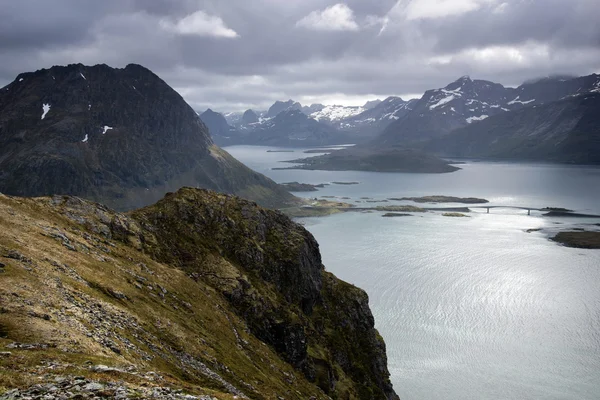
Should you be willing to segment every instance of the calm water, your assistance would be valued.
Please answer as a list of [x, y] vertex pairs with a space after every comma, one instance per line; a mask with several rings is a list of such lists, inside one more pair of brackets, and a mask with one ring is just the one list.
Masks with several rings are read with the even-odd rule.
[[[600, 399], [600, 251], [565, 248], [550, 242], [547, 236], [559, 229], [574, 225], [597, 231], [600, 220], [547, 219], [534, 211], [530, 217], [526, 212], [506, 209], [472, 213], [472, 218], [448, 218], [435, 213], [399, 218], [381, 218], [381, 213], [346, 213], [323, 218], [309, 218], [301, 221], [318, 239], [326, 268], [338, 276], [368, 291], [377, 327], [386, 340], [389, 366], [395, 388], [402, 400], [527, 399]], [[298, 194], [312, 197], [329, 196], [350, 197], [349, 203], [366, 196], [380, 200], [390, 197], [415, 196], [436, 194], [484, 197], [494, 204], [539, 207], [551, 206], [571, 208], [581, 212], [600, 214], [600, 168], [535, 164], [467, 163], [457, 173], [437, 175], [352, 172], [304, 171], [272, 171], [279, 161], [305, 156], [300, 150], [290, 153], [267, 153], [264, 147], [235, 146], [226, 149], [252, 168], [280, 182], [296, 181], [315, 184], [336, 181], [359, 181], [358, 185], [331, 185], [317, 192]], [[526, 233], [529, 228], [542, 228], [542, 232]]]

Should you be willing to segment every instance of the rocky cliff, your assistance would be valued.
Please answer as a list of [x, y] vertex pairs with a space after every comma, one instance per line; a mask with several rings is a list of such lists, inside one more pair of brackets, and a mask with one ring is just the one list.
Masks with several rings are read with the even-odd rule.
[[0, 196], [0, 370], [0, 392], [8, 396], [52, 392], [113, 396], [125, 393], [143, 398], [154, 391], [177, 398], [185, 393], [208, 398], [397, 399], [389, 379], [384, 342], [376, 331], [365, 292], [339, 280], [323, 268], [316, 240], [302, 227], [281, 214], [233, 196], [186, 187], [151, 206], [122, 215], [103, 206], [74, 197], [62, 196], [28, 199]]
[[123, 69], [115, 69], [105, 65], [87, 66], [77, 64], [20, 74], [13, 82], [0, 90], [0, 193], [24, 196], [37, 196], [55, 194], [69, 194], [94, 199], [119, 210], [130, 209], [154, 203], [166, 193], [187, 185], [231, 193], [254, 200], [265, 206], [277, 207], [295, 201], [294, 197], [267, 178], [247, 168], [213, 144], [206, 127], [182, 97], [157, 76], [142, 66], [131, 64]]

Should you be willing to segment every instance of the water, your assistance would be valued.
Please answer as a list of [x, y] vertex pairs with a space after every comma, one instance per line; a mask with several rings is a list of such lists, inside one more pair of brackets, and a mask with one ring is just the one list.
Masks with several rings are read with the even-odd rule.
[[[317, 237], [327, 270], [367, 291], [378, 328], [387, 343], [388, 363], [395, 389], [403, 400], [504, 399], [600, 399], [600, 251], [565, 248], [549, 241], [548, 236], [559, 229], [572, 225], [600, 230], [593, 220], [548, 219], [537, 212], [497, 209], [488, 214], [484, 211], [473, 213], [471, 218], [448, 218], [435, 213], [398, 218], [380, 218], [381, 213], [347, 213], [301, 221]], [[290, 153], [266, 153], [267, 148], [236, 146], [226, 149], [248, 165], [279, 182], [296, 181], [314, 184], [335, 181], [360, 181], [359, 185], [331, 185], [317, 192], [298, 194], [311, 197], [327, 195], [347, 197], [353, 202], [365, 196], [377, 199], [438, 194], [488, 198], [493, 204], [538, 207], [552, 206], [570, 208], [580, 212], [600, 214], [600, 168], [541, 164], [467, 163], [456, 173], [438, 175], [288, 170], [272, 171], [279, 161], [305, 156], [301, 151]], [[542, 228], [540, 232], [526, 233], [531, 228]]]

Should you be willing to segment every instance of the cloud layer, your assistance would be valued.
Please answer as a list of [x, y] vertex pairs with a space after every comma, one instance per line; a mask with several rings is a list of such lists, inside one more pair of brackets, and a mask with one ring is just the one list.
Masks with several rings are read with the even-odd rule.
[[23, 0], [0, 7], [0, 87], [12, 81], [18, 73], [61, 64], [80, 62], [87, 64], [105, 63], [118, 68], [132, 62], [147, 66], [176, 88], [198, 111], [210, 107], [219, 111], [267, 108], [274, 100], [291, 98], [306, 103], [317, 102], [360, 103], [370, 98], [392, 95], [418, 95], [430, 88], [443, 86], [464, 74], [515, 86], [527, 79], [554, 74], [587, 74], [600, 71], [600, 10], [596, 0], [334, 0], [179, 0], [104, 0], [100, 2], [84, 2], [77, 0]]

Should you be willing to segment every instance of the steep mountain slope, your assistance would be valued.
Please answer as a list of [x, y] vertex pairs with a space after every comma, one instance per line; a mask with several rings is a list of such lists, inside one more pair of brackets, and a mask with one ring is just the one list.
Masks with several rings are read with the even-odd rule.
[[68, 196], [27, 199], [0, 196], [0, 297], [2, 304], [0, 315], [0, 391], [34, 384], [37, 396], [70, 390], [71, 396], [94, 392], [100, 397], [147, 398], [152, 393], [170, 393], [156, 398], [184, 398], [179, 391], [228, 399], [239, 398], [268, 399], [283, 398], [398, 399], [389, 381], [384, 343], [375, 329], [366, 293], [325, 272], [315, 239], [304, 228], [278, 213], [232, 196], [185, 187], [154, 205], [128, 214], [117, 214], [104, 206]]
[[591, 164], [600, 164], [600, 93], [591, 93], [541, 105], [528, 107], [491, 117], [479, 123], [458, 129], [443, 137], [435, 139], [426, 145], [425, 149], [446, 156], [546, 161]]
[[220, 146], [224, 146], [240, 140], [242, 135], [237, 129], [229, 125], [223, 115], [209, 109], [201, 114], [200, 118], [207, 127], [211, 137], [216, 144]]
[[89, 67], [78, 64], [21, 74], [11, 83], [0, 90], [0, 192], [25, 196], [37, 196], [57, 193], [77, 195], [103, 202], [116, 209], [129, 209], [153, 203], [166, 193], [185, 185], [208, 188], [240, 195], [273, 207], [296, 201], [293, 197], [269, 179], [250, 170], [213, 144], [206, 127], [179, 94], [153, 73], [142, 66], [131, 64], [123, 69], [114, 69], [104, 65]]

